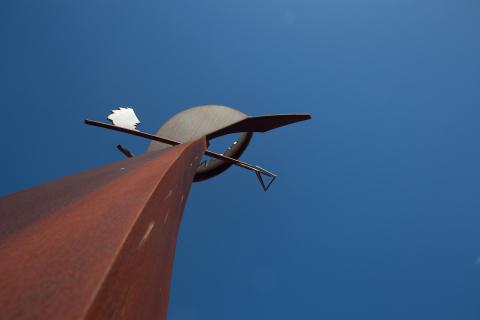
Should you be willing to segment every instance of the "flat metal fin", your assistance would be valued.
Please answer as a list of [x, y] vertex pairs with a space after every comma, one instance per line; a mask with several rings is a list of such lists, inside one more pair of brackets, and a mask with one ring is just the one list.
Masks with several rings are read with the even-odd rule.
[[244, 119], [218, 130], [211, 133], [207, 135], [207, 139], [212, 139], [224, 135], [233, 133], [246, 132], [266, 132], [276, 128], [280, 127], [294, 123], [311, 119], [311, 116], [308, 114], [280, 114], [278, 115], [270, 115], [250, 117]]

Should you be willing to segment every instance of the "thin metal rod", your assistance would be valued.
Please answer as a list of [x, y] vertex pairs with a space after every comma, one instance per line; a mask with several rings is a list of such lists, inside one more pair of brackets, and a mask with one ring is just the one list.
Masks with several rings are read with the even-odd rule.
[[[146, 133], [137, 130], [133, 130], [116, 126], [98, 121], [87, 119], [85, 119], [85, 124], [104, 128], [126, 133], [137, 136], [156, 141], [171, 145], [178, 145], [181, 143], [174, 140], [169, 139]], [[269, 176], [275, 176], [274, 174], [262, 168], [250, 164], [221, 154], [206, 150], [205, 155], [209, 156], [216, 159], [224, 161], [255, 172], [259, 172], [265, 174]]]
[[213, 158], [231, 163], [246, 169], [258, 172], [262, 172], [266, 174], [267, 174], [266, 171], [258, 167], [242, 161], [220, 154], [207, 150], [204, 154]]
[[173, 140], [160, 137], [150, 134], [135, 130], [128, 129], [109, 124], [98, 121], [87, 119], [86, 118], [85, 123], [85, 124], [110, 129], [116, 131], [122, 132], [141, 137], [148, 139], [153, 140], [171, 145], [177, 145], [181, 143]]
[[126, 157], [130, 158], [134, 157], [134, 154], [131, 152], [126, 148], [120, 144], [118, 146], [117, 144], [117, 149], [123, 153]]

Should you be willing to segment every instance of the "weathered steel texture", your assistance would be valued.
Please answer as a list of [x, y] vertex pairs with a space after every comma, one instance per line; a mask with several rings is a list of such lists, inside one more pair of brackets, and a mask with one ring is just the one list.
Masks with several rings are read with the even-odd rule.
[[162, 151], [149, 153], [14, 194], [0, 198], [0, 319], [166, 319], [172, 265], [177, 234], [184, 205], [198, 164], [205, 149], [205, 141], [202, 139]]

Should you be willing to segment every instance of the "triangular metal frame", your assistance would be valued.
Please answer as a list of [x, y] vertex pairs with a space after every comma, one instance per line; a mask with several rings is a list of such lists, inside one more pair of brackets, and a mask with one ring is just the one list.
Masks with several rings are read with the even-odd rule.
[[[269, 188], [273, 182], [276, 178], [276, 175], [267, 171], [268, 172], [263, 172], [255, 171], [255, 173], [264, 191], [266, 192]], [[262, 173], [267, 176], [271, 178], [269, 182], [266, 185], [265, 183], [264, 179], [263, 181]], [[265, 171], [267, 170], [262, 169]]]

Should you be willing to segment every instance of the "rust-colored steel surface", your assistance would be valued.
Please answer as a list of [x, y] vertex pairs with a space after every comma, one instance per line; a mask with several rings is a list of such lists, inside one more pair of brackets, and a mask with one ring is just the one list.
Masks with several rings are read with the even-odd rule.
[[132, 158], [0, 198], [0, 319], [166, 319], [171, 275], [177, 234], [185, 202], [197, 167], [206, 147], [204, 138], [171, 148]]

